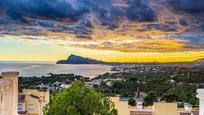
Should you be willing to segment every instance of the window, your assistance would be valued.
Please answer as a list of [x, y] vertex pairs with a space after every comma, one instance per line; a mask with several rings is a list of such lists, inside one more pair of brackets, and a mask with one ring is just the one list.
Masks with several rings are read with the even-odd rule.
[[18, 111], [23, 111], [24, 109], [24, 105], [21, 103], [19, 103], [18, 106]]
[[33, 104], [29, 104], [28, 107], [29, 110], [34, 110], [34, 105]]

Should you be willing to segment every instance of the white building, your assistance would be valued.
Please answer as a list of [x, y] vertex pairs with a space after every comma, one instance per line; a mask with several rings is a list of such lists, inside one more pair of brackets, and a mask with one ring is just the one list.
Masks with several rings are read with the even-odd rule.
[[199, 115], [204, 115], [204, 89], [198, 89], [197, 92], [197, 96], [199, 99]]

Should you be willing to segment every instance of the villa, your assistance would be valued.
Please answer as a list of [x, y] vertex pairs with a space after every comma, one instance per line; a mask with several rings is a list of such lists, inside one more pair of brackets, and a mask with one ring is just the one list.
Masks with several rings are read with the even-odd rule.
[[48, 104], [50, 99], [50, 95], [49, 91], [41, 91], [34, 89], [23, 89], [23, 91], [22, 92], [18, 94], [18, 111], [19, 115], [43, 115], [43, 108], [44, 108], [46, 104]]

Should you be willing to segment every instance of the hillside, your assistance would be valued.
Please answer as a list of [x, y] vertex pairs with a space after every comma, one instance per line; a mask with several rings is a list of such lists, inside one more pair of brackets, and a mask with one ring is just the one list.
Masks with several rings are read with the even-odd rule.
[[68, 60], [61, 60], [57, 61], [57, 64], [109, 64], [106, 62], [100, 61], [89, 58], [85, 58], [80, 56], [74, 55], [73, 54], [71, 55], [66, 59]]

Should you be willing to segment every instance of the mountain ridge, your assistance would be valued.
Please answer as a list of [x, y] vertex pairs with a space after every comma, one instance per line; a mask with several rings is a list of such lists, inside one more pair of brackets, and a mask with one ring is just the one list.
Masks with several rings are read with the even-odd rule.
[[[150, 63], [148, 64], [153, 63], [165, 63], [163, 62], [107, 62], [99, 60], [86, 57], [79, 56], [74, 54], [72, 54], [65, 60], [61, 60], [57, 61], [57, 64], [104, 64], [111, 65], [122, 64], [126, 64], [141, 63]], [[184, 63], [195, 64], [202, 63], [200, 64], [204, 63], [204, 58], [203, 58], [190, 62], [164, 62], [167, 63]]]
[[66, 59], [68, 60], [61, 60], [57, 61], [57, 64], [110, 64], [107, 62], [101, 61], [93, 59], [86, 57], [79, 56], [77, 55], [72, 54]]

